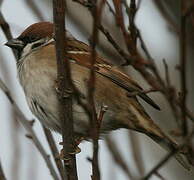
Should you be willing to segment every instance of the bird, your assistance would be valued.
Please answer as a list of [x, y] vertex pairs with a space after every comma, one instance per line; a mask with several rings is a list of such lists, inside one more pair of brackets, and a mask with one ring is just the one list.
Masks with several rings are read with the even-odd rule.
[[[60, 122], [58, 105], [59, 101], [57, 97], [56, 85], [57, 81], [57, 64], [56, 59], [54, 25], [50, 22], [37, 22], [26, 28], [19, 36], [8, 41], [5, 45], [15, 50], [17, 54], [17, 60], [16, 60], [18, 76], [20, 83], [23, 88], [27, 103], [31, 111], [43, 125], [49, 129], [62, 133], [61, 122]], [[139, 102], [137, 96], [141, 98], [155, 109], [160, 110], [160, 107], [144, 92], [140, 85], [129, 76], [123, 72], [116, 66], [110, 63], [97, 52], [96, 57], [95, 68], [94, 68], [96, 80], [95, 84], [94, 99], [97, 113], [102, 106], [107, 107], [100, 125], [100, 134], [105, 134], [113, 130], [123, 128], [136, 131], [145, 134], [162, 147], [168, 151], [172, 151], [178, 148], [177, 143], [164, 133], [161, 129], [151, 118]], [[86, 103], [88, 94], [87, 87], [87, 83], [89, 79], [91, 67], [91, 55], [92, 51], [89, 45], [76, 39], [70, 32], [66, 30], [66, 58], [70, 64], [72, 83], [78, 91], [78, 98], [77, 95], [73, 95], [73, 103], [72, 108], [74, 123], [74, 130], [75, 136], [80, 137], [91, 138], [89, 118], [85, 108], [80, 104], [80, 100], [84, 103]], [[180, 164], [186, 169], [190, 169], [190, 165], [188, 162], [188, 157], [184, 154], [179, 153], [174, 156]], [[129, 95], [136, 93], [136, 95]]]

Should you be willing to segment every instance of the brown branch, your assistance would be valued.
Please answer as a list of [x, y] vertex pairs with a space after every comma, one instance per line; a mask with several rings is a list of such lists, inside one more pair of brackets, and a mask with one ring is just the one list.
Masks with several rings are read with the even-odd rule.
[[[129, 64], [133, 58], [123, 50], [120, 47], [116, 42], [110, 32], [101, 24], [99, 24], [99, 30], [103, 33], [106, 38], [116, 51], [125, 61], [126, 62], [122, 64], [126, 65], [124, 64]], [[93, 5], [92, 7], [91, 3], [89, 6], [88, 3], [86, 1], [82, 0], [72, 0], [75, 2], [79, 4], [88, 9], [91, 14], [92, 14]], [[108, 2], [106, 2], [107, 5], [110, 10], [111, 14], [112, 12], [115, 17], [115, 13], [114, 11]]]
[[151, 56], [145, 43], [143, 39], [139, 29], [137, 28], [136, 27], [138, 39], [140, 40], [140, 43], [141, 47], [149, 61], [153, 63], [153, 60]]
[[129, 25], [128, 29], [130, 33], [131, 37], [135, 47], [137, 48], [137, 36], [138, 34], [137, 29], [135, 23], [135, 19], [137, 11], [138, 10], [136, 4], [136, 0], [131, 0], [130, 4], [130, 8], [128, 5], [126, 0], [123, 1], [123, 2], [125, 6], [127, 15], [128, 15]]
[[[150, 54], [146, 45], [139, 30], [137, 28], [138, 34], [138, 38], [140, 41], [141, 47], [145, 54], [149, 62], [147, 65], [147, 69], [148, 68], [152, 71], [155, 76], [156, 79], [154, 80], [154, 78], [148, 71], [147, 73], [148, 79], [144, 78], [150, 85], [156, 87], [158, 86], [158, 88], [160, 87], [161, 89], [157, 89], [162, 93], [165, 95], [167, 100], [169, 100], [170, 104], [173, 110], [175, 109], [172, 106], [174, 106], [173, 103], [170, 98], [171, 98], [171, 93], [168, 92], [173, 91], [171, 86], [170, 84], [170, 80], [168, 70], [168, 65], [167, 65], [165, 60], [163, 60], [164, 65], [165, 69], [165, 78], [167, 83], [166, 85], [163, 79], [162, 79], [160, 74], [158, 68], [157, 68], [154, 60]], [[160, 83], [159, 84], [155, 84], [154, 81], [155, 81]], [[142, 68], [140, 72], [142, 75], [141, 71], [143, 71], [143, 69]], [[152, 83], [153, 80], [153, 85]]]
[[[126, 46], [129, 52], [133, 51], [135, 54], [136, 56], [136, 53], [135, 53], [137, 50], [135, 44], [135, 42], [133, 42], [133, 39], [131, 35], [127, 30], [125, 26], [124, 17], [122, 9], [122, 1], [120, 0], [113, 0], [113, 2], [116, 14], [115, 12], [115, 18], [117, 25], [120, 29], [123, 35], [123, 36], [125, 43]], [[126, 64], [127, 66], [127, 63]]]
[[6, 180], [6, 179], [2, 166], [0, 161], [0, 163], [0, 180]]
[[186, 74], [186, 65], [187, 61], [186, 52], [187, 49], [186, 48], [187, 44], [186, 46], [186, 19], [183, 13], [184, 13], [185, 9], [185, 1], [183, 0], [181, 0], [181, 14], [182, 14], [181, 18], [181, 22], [180, 39], [180, 72], [181, 90], [181, 108], [182, 130], [183, 134], [185, 137], [188, 133], [187, 121], [186, 114], [186, 99], [187, 95]]
[[[140, 63], [134, 64], [134, 67], [141, 73], [144, 78], [151, 86], [156, 88], [157, 87], [161, 89], [158, 89], [165, 97], [167, 101], [168, 101], [171, 108], [172, 112], [179, 127], [181, 127], [180, 123], [179, 122], [180, 117], [179, 114], [177, 107], [176, 98], [178, 98], [174, 95], [176, 95], [175, 89], [168, 83], [170, 83], [170, 79], [167, 71], [168, 71], [167, 63], [166, 65], [164, 61], [166, 76], [166, 81], [168, 81], [166, 85], [164, 81], [161, 77], [155, 63], [148, 50], [139, 30], [137, 29], [138, 34], [138, 38], [140, 41], [141, 46], [149, 62], [146, 66], [146, 63], [145, 66], [148, 68], [152, 71], [155, 77], [154, 77], [146, 70], [147, 69], [140, 66], [143, 66], [145, 64], [141, 64], [141, 60], [140, 61]], [[139, 55], [138, 55], [140, 59], [141, 59], [141, 56]], [[138, 58], [137, 61], [139, 61]], [[160, 83], [157, 83], [158, 82]]]
[[[128, 55], [125, 51], [120, 48], [120, 47], [116, 42], [108, 30], [102, 25], [100, 25], [99, 28], [99, 30], [103, 33], [106, 38], [116, 51], [125, 61], [125, 62], [129, 63], [130, 63], [132, 58], [131, 59], [130, 55]], [[127, 63], [123, 63], [125, 64]]]
[[56, 42], [55, 46], [56, 48], [57, 70], [58, 93], [60, 118], [62, 130], [63, 146], [64, 156], [66, 160], [64, 160], [64, 162], [68, 180], [74, 180], [78, 179], [77, 175], [76, 160], [75, 154], [71, 152], [75, 152], [74, 131], [73, 126], [72, 101], [72, 95], [73, 91], [71, 78], [69, 60], [65, 59], [66, 51], [66, 41], [65, 24], [65, 20], [66, 4], [65, 0], [53, 0], [53, 16], [55, 28], [55, 34]]
[[49, 157], [46, 152], [44, 148], [40, 142], [33, 129], [32, 130], [32, 125], [31, 121], [28, 121], [25, 116], [19, 108], [17, 104], [15, 102], [10, 93], [10, 92], [6, 86], [0, 78], [0, 88], [6, 95], [12, 105], [12, 107], [14, 111], [19, 122], [23, 125], [26, 130], [28, 134], [28, 136], [34, 143], [36, 147], [42, 156], [46, 163], [48, 168], [49, 169], [51, 174], [55, 180], [59, 180], [58, 176]]
[[57, 148], [53, 137], [52, 134], [49, 129], [48, 129], [43, 126], [42, 125], [44, 133], [46, 137], [48, 143], [52, 153], [54, 160], [60, 174], [62, 180], [66, 179], [64, 167], [60, 158], [59, 157], [59, 153]]
[[175, 99], [176, 95], [175, 97], [176, 94], [174, 93], [176, 93], [174, 87], [171, 85], [169, 71], [168, 64], [167, 64], [165, 59], [163, 59], [163, 61], [165, 72], [165, 80], [166, 86], [165, 86], [167, 90], [169, 95], [167, 96], [169, 97], [166, 97], [168, 101], [170, 106], [176, 122], [179, 129], [181, 129], [182, 126], [181, 125], [180, 118], [181, 120], [180, 116], [180, 112], [178, 110], [176, 103], [175, 104], [174, 100], [170, 100], [171, 99], [175, 98], [173, 99]]
[[92, 168], [92, 180], [100, 180], [100, 172], [98, 160], [99, 143], [98, 145], [99, 134], [100, 128], [97, 116], [96, 110], [94, 97], [95, 89], [95, 84], [96, 80], [95, 73], [95, 65], [94, 67], [96, 60], [96, 51], [95, 49], [98, 42], [98, 27], [100, 24], [102, 11], [105, 3], [105, 0], [101, 0], [99, 5], [98, 6], [97, 1], [93, 1], [93, 8], [91, 12], [93, 17], [93, 24], [92, 37], [90, 42], [91, 52], [91, 66], [90, 75], [88, 83], [88, 103], [91, 107], [90, 111], [91, 111], [90, 121], [91, 129], [91, 134], [93, 142], [93, 149]]

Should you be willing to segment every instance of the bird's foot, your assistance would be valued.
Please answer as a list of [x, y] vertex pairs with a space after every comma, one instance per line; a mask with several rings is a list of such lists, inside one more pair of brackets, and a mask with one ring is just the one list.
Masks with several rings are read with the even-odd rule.
[[[80, 138], [76, 138], [74, 144], [75, 142], [75, 148], [74, 146], [73, 151], [69, 152], [68, 151], [67, 155], [62, 147], [60, 154], [59, 152], [59, 158], [66, 161], [67, 159], [67, 161], [70, 160], [70, 156], [73, 155], [75, 155], [81, 152], [81, 150], [78, 146], [81, 142], [81, 141], [85, 139], [82, 137], [78, 137]], [[62, 142], [58, 143], [61, 145], [64, 145], [64, 143]]]

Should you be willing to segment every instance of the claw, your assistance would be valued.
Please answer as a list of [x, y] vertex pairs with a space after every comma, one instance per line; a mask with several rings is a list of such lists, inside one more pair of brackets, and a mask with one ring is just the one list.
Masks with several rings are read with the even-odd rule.
[[77, 145], [74, 152], [69, 152], [68, 154], [72, 155], [77, 154], [81, 152], [81, 150]]
[[[73, 151], [74, 152], [69, 152], [67, 153], [69, 154], [67, 155], [66, 156], [63, 148], [62, 148], [57, 158], [59, 158], [66, 161], [68, 161], [72, 158], [68, 158], [70, 157], [68, 155], [70, 155], [74, 155], [80, 153], [81, 151], [81, 150], [78, 146], [84, 138], [82, 136], [81, 138], [77, 138], [75, 141], [75, 145], [76, 145]], [[64, 145], [64, 143], [62, 142], [58, 143], [61, 145]]]

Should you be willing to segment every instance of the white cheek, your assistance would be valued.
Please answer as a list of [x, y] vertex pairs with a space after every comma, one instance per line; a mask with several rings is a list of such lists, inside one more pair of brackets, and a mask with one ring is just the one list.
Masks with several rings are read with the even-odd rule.
[[27, 44], [23, 50], [21, 56], [21, 58], [24, 57], [30, 53], [32, 49], [32, 45], [34, 44]]

